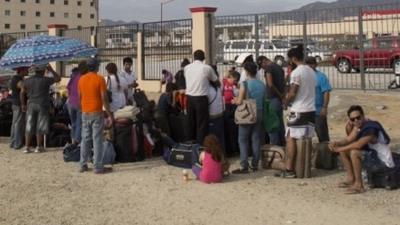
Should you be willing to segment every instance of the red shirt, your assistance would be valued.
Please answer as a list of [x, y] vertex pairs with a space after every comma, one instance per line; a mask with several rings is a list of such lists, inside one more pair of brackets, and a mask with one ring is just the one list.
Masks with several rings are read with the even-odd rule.
[[234, 83], [230, 83], [227, 79], [223, 79], [223, 93], [225, 104], [231, 104], [231, 102], [234, 97], [234, 90], [236, 87], [236, 85]]

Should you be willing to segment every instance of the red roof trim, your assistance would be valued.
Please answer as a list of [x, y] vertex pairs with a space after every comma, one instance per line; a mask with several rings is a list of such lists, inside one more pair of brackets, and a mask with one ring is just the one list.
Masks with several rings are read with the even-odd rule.
[[192, 13], [203, 12], [216, 12], [217, 8], [213, 7], [196, 7], [194, 8], [190, 8], [190, 10]]
[[400, 14], [400, 9], [389, 9], [387, 10], [371, 10], [365, 11], [363, 12], [363, 16], [374, 15], [387, 15]]
[[49, 23], [48, 28], [52, 28], [67, 29], [68, 27], [68, 25], [62, 24], [50, 24]]

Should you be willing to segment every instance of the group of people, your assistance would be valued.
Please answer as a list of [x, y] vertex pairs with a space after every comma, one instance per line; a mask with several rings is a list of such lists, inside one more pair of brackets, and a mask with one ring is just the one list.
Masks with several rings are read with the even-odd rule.
[[[93, 154], [94, 171], [97, 175], [112, 171], [111, 168], [107, 168], [102, 164], [104, 135], [103, 134], [104, 128], [112, 127], [113, 119], [113, 113], [128, 104], [134, 104], [132, 88], [137, 87], [136, 78], [132, 70], [132, 66], [133, 62], [132, 58], [127, 57], [123, 59], [124, 69], [119, 74], [117, 67], [114, 63], [109, 63], [106, 67], [107, 75], [104, 77], [98, 73], [100, 62], [96, 59], [90, 59], [79, 63], [78, 67], [73, 69], [70, 79], [67, 86], [68, 95], [67, 106], [70, 118], [72, 145], [80, 145], [81, 153], [79, 172], [84, 172], [88, 170], [87, 161], [88, 163], [90, 153], [93, 148], [94, 156]], [[50, 108], [51, 101], [50, 96], [51, 89], [53, 84], [61, 80], [59, 74], [48, 65], [38, 65], [33, 68], [35, 73], [34, 75], [24, 79], [28, 74], [30, 68], [26, 67], [16, 69], [17, 74], [11, 79], [10, 86], [12, 93], [11, 97], [13, 113], [13, 118], [10, 147], [14, 149], [22, 149], [25, 145], [24, 153], [32, 153], [32, 136], [36, 134], [36, 144], [35, 153], [39, 153], [44, 151], [44, 135], [49, 134]], [[25, 141], [22, 139], [25, 134]], [[47, 75], [52, 74], [51, 78]]]
[[[233, 174], [244, 174], [258, 170], [261, 145], [267, 142], [274, 145], [286, 146], [285, 169], [278, 174], [284, 178], [295, 178], [294, 166], [297, 149], [296, 140], [306, 138], [312, 138], [316, 132], [320, 142], [330, 141], [327, 122], [328, 108], [331, 88], [327, 76], [317, 69], [317, 63], [314, 57], [305, 58], [303, 48], [300, 46], [289, 50], [288, 55], [291, 71], [287, 76], [282, 67], [264, 56], [259, 56], [255, 62], [250, 54], [243, 62], [241, 72], [234, 69], [229, 70], [223, 79], [219, 79], [217, 68], [204, 63], [205, 53], [201, 50], [196, 50], [193, 55], [193, 63], [184, 58], [180, 69], [174, 77], [167, 69], [162, 71], [161, 85], [166, 85], [165, 92], [160, 96], [155, 117], [157, 126], [163, 133], [170, 135], [168, 116], [170, 109], [178, 105], [183, 113], [187, 116], [189, 137], [205, 147], [199, 161], [203, 166], [192, 168], [200, 180], [209, 183], [222, 181], [223, 163], [228, 151], [238, 146], [240, 154], [240, 167], [232, 171]], [[112, 171], [102, 164], [103, 127], [112, 127], [113, 113], [127, 105], [134, 104], [133, 91], [138, 85], [132, 70], [132, 58], [124, 58], [123, 68], [120, 73], [115, 63], [109, 63], [106, 67], [107, 73], [104, 77], [98, 74], [99, 61], [95, 59], [83, 61], [73, 70], [68, 86], [68, 108], [70, 116], [72, 144], [81, 146], [80, 172], [88, 171], [89, 150], [94, 149], [94, 172], [100, 174]], [[31, 153], [31, 136], [37, 134], [37, 145], [35, 152], [43, 151], [43, 135], [48, 132], [49, 119], [48, 108], [50, 86], [60, 80], [60, 76], [48, 65], [35, 66], [35, 75], [25, 79], [29, 68], [17, 68], [17, 74], [12, 79], [11, 83], [13, 111], [13, 121], [10, 148], [19, 149], [24, 146], [23, 136], [25, 132], [25, 153]], [[348, 188], [350, 193], [361, 193], [364, 189], [361, 177], [361, 166], [367, 158], [368, 165], [383, 168], [394, 168], [394, 162], [388, 147], [390, 138], [379, 123], [365, 119], [363, 109], [359, 106], [351, 106], [348, 112], [349, 121], [346, 127], [348, 137], [344, 140], [331, 142], [330, 150], [340, 153], [348, 178], [338, 186]], [[256, 107], [256, 120], [249, 124], [243, 124], [227, 127], [229, 120], [234, 120], [237, 106], [242, 105], [245, 100], [254, 100]], [[266, 103], [276, 116], [278, 125], [273, 131], [266, 130], [263, 125], [263, 119]], [[377, 153], [362, 158], [364, 150], [370, 150]], [[283, 118], [284, 110], [288, 110], [286, 129]], [[252, 159], [250, 164], [248, 158], [250, 148], [252, 153]], [[45, 77], [46, 71], [51, 72], [53, 77]]]

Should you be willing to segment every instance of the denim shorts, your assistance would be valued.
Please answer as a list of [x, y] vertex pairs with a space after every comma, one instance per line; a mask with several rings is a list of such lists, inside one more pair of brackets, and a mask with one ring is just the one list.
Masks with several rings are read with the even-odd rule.
[[33, 103], [29, 103], [27, 107], [27, 113], [26, 130], [26, 134], [31, 135], [43, 135], [48, 133], [49, 129], [49, 108]]

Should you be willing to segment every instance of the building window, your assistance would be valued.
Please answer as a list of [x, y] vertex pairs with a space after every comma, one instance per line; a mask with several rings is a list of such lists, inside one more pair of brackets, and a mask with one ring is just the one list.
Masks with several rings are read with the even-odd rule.
[[20, 11], [20, 16], [26, 16], [26, 11]]
[[9, 10], [5, 10], [5, 16], [10, 16], [11, 15], [11, 11]]
[[10, 0], [5, 0], [5, 2], [10, 2]]
[[50, 17], [55, 17], [55, 13], [54, 12], [50, 12]]
[[78, 25], [77, 28], [79, 30], [83, 29], [82, 28], [82, 26]]
[[25, 3], [27, 1], [25, 0], [20, 0], [21, 3]]
[[64, 13], [64, 18], [69, 18], [69, 13]]
[[94, 5], [94, 1], [91, 1], [90, 4], [91, 7], [95, 6]]
[[37, 16], [35, 17], [40, 17], [41, 16], [41, 12], [37, 11], [35, 15]]
[[95, 18], [95, 15], [94, 14], [90, 14], [90, 18], [93, 19]]
[[20, 28], [21, 30], [25, 30], [26, 26], [25, 24], [20, 24]]
[[40, 0], [36, 0], [34, 1], [38, 4], [40, 4]]
[[68, 5], [68, 0], [65, 0], [64, 3], [64, 5]]
[[36, 24], [35, 27], [36, 30], [40, 30], [41, 29], [41, 25], [40, 24]]
[[50, 0], [50, 4], [55, 4], [55, 0]]
[[77, 16], [78, 18], [82, 18], [82, 14], [80, 13], [78, 13]]
[[81, 0], [80, 2], [79, 0], [77, 3], [78, 6], [81, 6], [82, 4]]
[[10, 24], [5, 24], [4, 27], [6, 29], [10, 29]]

